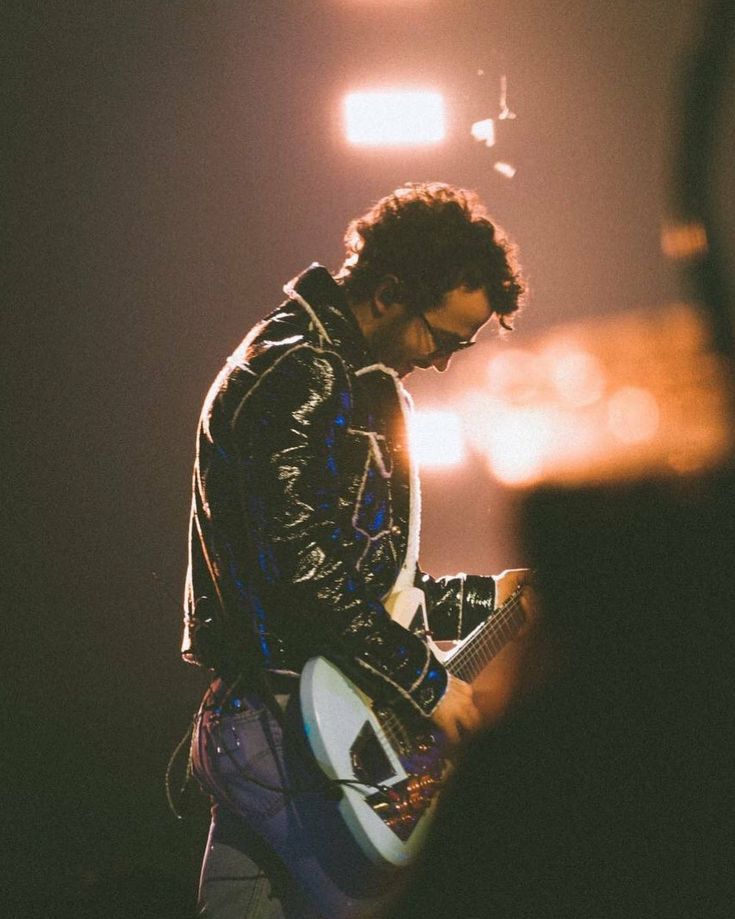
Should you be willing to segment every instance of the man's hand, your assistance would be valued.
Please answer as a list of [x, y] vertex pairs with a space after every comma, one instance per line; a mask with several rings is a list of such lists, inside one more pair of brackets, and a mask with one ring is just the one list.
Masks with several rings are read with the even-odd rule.
[[532, 585], [533, 579], [533, 572], [529, 569], [523, 568], [505, 569], [501, 574], [493, 576], [496, 586], [496, 594], [495, 603], [496, 607], [501, 606], [512, 594], [518, 585]]
[[481, 720], [481, 714], [474, 704], [472, 686], [449, 673], [447, 688], [444, 695], [431, 716], [432, 721], [443, 731], [451, 743], [457, 744], [464, 734], [480, 728]]

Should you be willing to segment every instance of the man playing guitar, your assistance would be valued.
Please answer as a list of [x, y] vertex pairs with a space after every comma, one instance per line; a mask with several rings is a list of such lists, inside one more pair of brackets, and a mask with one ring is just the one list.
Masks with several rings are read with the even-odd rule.
[[[337, 276], [314, 264], [285, 287], [286, 300], [250, 331], [216, 378], [204, 402], [197, 435], [182, 654], [214, 676], [195, 722], [192, 748], [194, 773], [213, 798], [212, 823], [202, 871], [199, 902], [204, 914], [215, 917], [369, 916], [379, 909], [395, 867], [409, 857], [444, 770], [443, 738], [452, 744], [481, 724], [470, 681], [478, 647], [493, 649], [517, 630], [530, 601], [522, 588], [527, 573], [514, 568], [497, 577], [469, 575], [433, 579], [418, 568], [419, 488], [406, 437], [409, 399], [400, 381], [416, 368], [446, 371], [454, 355], [474, 344], [483, 326], [494, 320], [507, 329], [524, 290], [509, 246], [473, 195], [446, 184], [408, 184], [384, 198], [347, 228], [345, 260]], [[340, 699], [349, 699], [356, 728], [329, 764], [332, 728], [348, 724]], [[461, 642], [454, 654], [442, 658], [441, 640]]]

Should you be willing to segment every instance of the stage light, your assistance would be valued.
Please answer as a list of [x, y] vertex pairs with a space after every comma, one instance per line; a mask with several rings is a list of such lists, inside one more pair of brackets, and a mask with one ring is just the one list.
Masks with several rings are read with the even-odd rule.
[[423, 468], [454, 466], [463, 461], [465, 452], [460, 418], [457, 413], [441, 410], [415, 411], [411, 417], [409, 434], [413, 459]]
[[496, 137], [494, 119], [490, 118], [473, 123], [470, 130], [471, 136], [476, 140], [484, 143], [488, 147], [492, 147], [495, 143]]
[[517, 348], [507, 348], [494, 356], [488, 365], [487, 372], [490, 395], [510, 404], [521, 405], [538, 400], [540, 392], [546, 384], [543, 365], [536, 354], [531, 351]]
[[512, 179], [517, 172], [516, 167], [509, 163], [504, 161], [496, 161], [493, 167], [495, 171], [507, 178]]
[[699, 258], [705, 255], [709, 248], [706, 229], [703, 223], [695, 221], [687, 223], [678, 223], [672, 222], [663, 225], [661, 232], [661, 247], [664, 254], [670, 258], [679, 260]]
[[535, 481], [543, 470], [545, 459], [549, 452], [555, 425], [550, 413], [546, 409], [527, 408], [498, 413], [493, 420], [492, 442], [487, 454], [490, 470], [498, 480], [507, 485], [522, 486]]
[[577, 407], [581, 407], [593, 404], [602, 397], [606, 382], [605, 374], [600, 360], [589, 352], [575, 347], [573, 343], [556, 342], [543, 353], [544, 362], [548, 367], [549, 378], [558, 397], [564, 402]]
[[445, 119], [443, 98], [439, 93], [431, 91], [407, 90], [388, 90], [384, 91], [365, 91], [349, 93], [344, 99], [345, 130], [347, 139], [350, 143], [359, 146], [421, 146], [440, 142], [445, 136]]
[[733, 436], [729, 423], [730, 383], [726, 364], [711, 350], [709, 330], [696, 308], [675, 303], [660, 308], [589, 319], [551, 331], [524, 349], [505, 349], [488, 364], [487, 387], [467, 394], [463, 406], [466, 434], [474, 449], [486, 457], [489, 471], [506, 486], [525, 487], [541, 482], [567, 482], [584, 483], [652, 475], [684, 475], [714, 467], [732, 452]]

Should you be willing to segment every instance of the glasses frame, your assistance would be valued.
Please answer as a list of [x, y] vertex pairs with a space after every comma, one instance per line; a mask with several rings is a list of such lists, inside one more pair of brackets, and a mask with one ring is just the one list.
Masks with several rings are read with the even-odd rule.
[[433, 327], [428, 320], [423, 312], [418, 313], [435, 346], [432, 356], [439, 357], [448, 357], [458, 352], [466, 349], [476, 344], [476, 341], [467, 340], [463, 340], [451, 332]]

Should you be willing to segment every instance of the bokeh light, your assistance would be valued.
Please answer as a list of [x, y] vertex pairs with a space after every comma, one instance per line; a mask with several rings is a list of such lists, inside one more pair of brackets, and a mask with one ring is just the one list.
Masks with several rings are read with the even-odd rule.
[[[545, 481], [587, 482], [656, 472], [684, 474], [718, 463], [732, 439], [727, 422], [727, 392], [721, 363], [710, 350], [704, 324], [696, 311], [679, 303], [655, 310], [637, 311], [555, 328], [520, 348], [501, 343], [489, 361], [481, 352], [476, 355], [475, 386], [455, 401], [467, 447], [481, 457], [490, 474], [505, 486], [523, 488]], [[424, 455], [434, 466], [442, 463], [431, 458], [431, 451], [443, 451], [445, 436], [439, 423], [423, 445]], [[446, 444], [456, 463], [460, 449]]]
[[600, 360], [589, 352], [564, 343], [550, 347], [544, 354], [550, 380], [556, 392], [561, 400], [571, 405], [581, 407], [593, 404], [601, 398], [605, 387], [605, 374]]
[[488, 464], [491, 472], [502, 483], [508, 485], [524, 485], [537, 479], [543, 469], [544, 461], [549, 452], [553, 431], [553, 421], [550, 413], [542, 408], [526, 408], [500, 413], [494, 418], [487, 455]]
[[460, 416], [455, 412], [440, 410], [415, 411], [411, 417], [409, 430], [412, 455], [422, 468], [455, 466], [463, 461], [465, 454], [464, 441]]
[[630, 444], [641, 443], [652, 439], [658, 430], [660, 418], [659, 405], [653, 394], [645, 389], [633, 386], [619, 388], [611, 397], [608, 403], [608, 423], [613, 436], [621, 442]]

